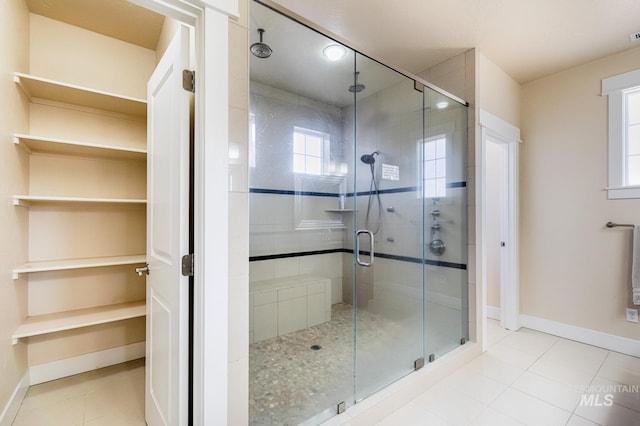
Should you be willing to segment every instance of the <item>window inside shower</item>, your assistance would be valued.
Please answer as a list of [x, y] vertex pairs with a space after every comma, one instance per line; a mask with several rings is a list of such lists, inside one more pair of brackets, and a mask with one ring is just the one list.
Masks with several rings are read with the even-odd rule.
[[328, 163], [330, 140], [330, 134], [323, 132], [294, 126], [293, 135], [293, 169], [294, 173], [301, 173], [313, 175], [323, 175], [328, 173]]
[[423, 142], [421, 148], [424, 174], [423, 189], [423, 196], [429, 198], [446, 196], [446, 176], [447, 178], [446, 167], [447, 158], [446, 151], [446, 135], [439, 135], [434, 137], [429, 138]]

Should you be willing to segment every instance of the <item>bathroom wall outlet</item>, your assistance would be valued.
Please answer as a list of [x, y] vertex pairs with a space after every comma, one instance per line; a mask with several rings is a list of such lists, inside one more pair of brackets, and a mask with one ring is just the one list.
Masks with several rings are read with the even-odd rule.
[[639, 323], [638, 310], [638, 309], [627, 308], [626, 311], [626, 320], [629, 322]]

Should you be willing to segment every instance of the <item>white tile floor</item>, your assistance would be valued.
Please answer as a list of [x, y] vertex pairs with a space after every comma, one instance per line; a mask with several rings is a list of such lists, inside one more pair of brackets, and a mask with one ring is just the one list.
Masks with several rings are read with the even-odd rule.
[[440, 382], [418, 397], [380, 422], [379, 426], [444, 425], [536, 425], [545, 426], [558, 425], [581, 426], [595, 425], [616, 426], [640, 426], [640, 359], [526, 329], [512, 332], [501, 329], [496, 321], [489, 321], [489, 351]]
[[97, 426], [124, 426], [145, 425], [144, 416], [144, 359], [140, 359], [30, 387], [13, 424], [15, 426], [74, 426], [78, 425]]
[[[526, 329], [514, 333], [500, 329], [495, 321], [489, 321], [489, 351], [413, 400], [377, 424], [382, 426], [441, 425], [499, 425], [640, 426], [640, 359]], [[13, 424], [35, 426], [80, 425], [96, 426], [144, 425], [144, 360], [139, 360], [31, 387]]]

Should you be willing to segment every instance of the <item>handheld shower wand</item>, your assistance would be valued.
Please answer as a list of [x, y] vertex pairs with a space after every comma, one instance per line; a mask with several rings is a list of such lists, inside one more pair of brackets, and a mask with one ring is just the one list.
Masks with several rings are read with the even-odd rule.
[[368, 228], [370, 214], [373, 201], [373, 195], [375, 194], [377, 200], [378, 214], [376, 229], [372, 231], [374, 235], [379, 232], [381, 225], [381, 220], [382, 208], [378, 184], [375, 177], [375, 157], [381, 153], [377, 150], [369, 154], [362, 155], [360, 159], [364, 164], [368, 164], [370, 166], [371, 178], [368, 201], [367, 210], [365, 218], [365, 224]]

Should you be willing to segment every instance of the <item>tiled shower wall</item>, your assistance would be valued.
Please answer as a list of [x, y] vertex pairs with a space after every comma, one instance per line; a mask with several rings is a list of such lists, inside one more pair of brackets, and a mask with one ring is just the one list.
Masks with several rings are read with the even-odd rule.
[[[353, 259], [351, 254], [338, 252], [282, 258], [277, 255], [325, 250], [353, 249], [353, 213], [326, 212], [338, 208], [338, 193], [347, 193], [345, 208], [353, 208], [353, 182], [347, 176], [342, 186], [335, 184], [342, 179], [338, 174], [329, 183], [308, 182], [291, 172], [292, 146], [291, 142], [293, 125], [327, 132], [331, 135], [331, 160], [353, 167], [352, 139], [353, 107], [338, 108], [255, 82], [251, 82], [251, 106], [256, 126], [249, 132], [255, 136], [254, 158], [249, 157], [250, 195], [250, 281], [311, 273], [332, 279], [332, 302], [352, 302]], [[438, 237], [447, 242], [447, 249], [443, 256], [438, 257], [426, 251], [426, 259], [459, 266], [458, 268], [434, 265], [427, 265], [427, 296], [436, 302], [459, 308], [466, 304], [466, 243], [462, 244], [466, 231], [466, 164], [461, 161], [449, 161], [447, 197], [440, 199], [426, 199], [424, 218], [421, 214], [423, 200], [415, 191], [382, 194], [381, 232], [376, 237], [376, 251], [395, 256], [422, 258], [423, 250], [420, 234], [423, 219], [427, 230], [433, 222], [430, 210], [439, 209], [441, 229], [437, 235], [425, 234], [425, 241]], [[418, 141], [422, 138], [422, 96], [413, 90], [413, 82], [404, 81], [360, 101], [358, 121], [373, 124], [359, 127], [359, 143], [357, 156], [381, 148], [380, 161], [397, 165], [402, 169], [400, 181], [380, 181], [380, 190], [392, 190], [419, 186], [416, 159]], [[414, 287], [422, 283], [421, 268], [412, 268], [410, 262], [379, 258], [380, 270], [374, 278], [371, 270], [358, 269], [360, 302], [367, 302], [374, 297], [374, 288], [389, 285]], [[458, 159], [465, 154], [466, 123], [457, 110], [427, 112], [428, 136], [446, 132], [453, 142], [448, 145], [448, 158]], [[368, 166], [357, 162], [358, 192], [369, 190], [370, 174]], [[364, 225], [367, 194], [358, 196], [357, 222]], [[392, 121], [381, 123], [371, 114], [383, 108], [394, 111]], [[301, 224], [307, 219], [326, 223], [315, 229], [304, 228]], [[294, 191], [321, 191], [323, 196], [303, 195]], [[393, 207], [393, 213], [386, 212], [386, 207]]]
[[[341, 109], [256, 82], [251, 82], [251, 118], [250, 142], [253, 154], [249, 160], [250, 200], [250, 281], [256, 281], [305, 274], [318, 275], [332, 280], [332, 303], [340, 303], [342, 292], [342, 253], [311, 254], [282, 258], [273, 258], [283, 254], [297, 254], [314, 251], [333, 251], [342, 249], [345, 236], [345, 230], [339, 214], [325, 211], [338, 208], [342, 177], [338, 175], [323, 179], [311, 179], [292, 173], [292, 129], [296, 126], [322, 131], [331, 136], [331, 159], [340, 158], [342, 154], [342, 114]], [[312, 193], [322, 194], [315, 197]]]

